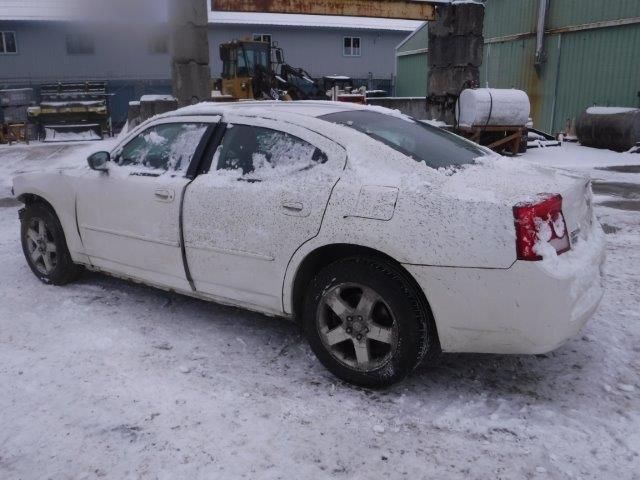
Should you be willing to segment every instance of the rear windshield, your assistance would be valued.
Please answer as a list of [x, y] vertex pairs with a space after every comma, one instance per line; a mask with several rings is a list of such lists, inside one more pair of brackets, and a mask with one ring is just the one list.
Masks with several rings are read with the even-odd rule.
[[362, 110], [354, 110], [325, 115], [320, 117], [326, 121], [344, 125], [355, 129], [381, 142], [419, 162], [424, 162], [429, 166], [436, 169], [472, 164], [476, 158], [488, 155], [485, 149], [463, 138], [436, 127], [416, 121], [396, 117], [372, 111]]

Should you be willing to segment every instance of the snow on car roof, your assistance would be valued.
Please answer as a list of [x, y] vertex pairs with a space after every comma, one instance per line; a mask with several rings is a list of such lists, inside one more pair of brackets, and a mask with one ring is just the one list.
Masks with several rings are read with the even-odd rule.
[[268, 114], [279, 115], [283, 113], [290, 113], [308, 117], [318, 117], [334, 113], [351, 110], [358, 110], [372, 107], [367, 107], [355, 104], [344, 102], [318, 101], [297, 101], [293, 102], [271, 101], [250, 101], [248, 102], [226, 103], [204, 102], [196, 105], [185, 107], [176, 111], [165, 114], [163, 116], [182, 116], [217, 115], [228, 113], [250, 116], [262, 115], [271, 116]]

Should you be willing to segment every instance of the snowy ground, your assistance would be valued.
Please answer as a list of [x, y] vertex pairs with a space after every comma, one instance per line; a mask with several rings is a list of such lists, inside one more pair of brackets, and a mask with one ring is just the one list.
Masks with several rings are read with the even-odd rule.
[[589, 170], [606, 185], [599, 190], [597, 212], [608, 232], [607, 292], [599, 311], [582, 334], [551, 355], [532, 356], [444, 355], [436, 364], [422, 368], [403, 383], [387, 391], [365, 391], [337, 382], [318, 364], [294, 324], [159, 291], [90, 273], [73, 285], [61, 288], [42, 286], [27, 268], [19, 246], [17, 208], [9, 194], [10, 178], [15, 172], [65, 165], [57, 156], [102, 145], [0, 146], [0, 428], [0, 479], [158, 478], [163, 479], [276, 479], [373, 478], [504, 479], [539, 478], [640, 479], [640, 254], [639, 169], [597, 170], [599, 166], [640, 165], [640, 155], [622, 155], [569, 145], [530, 152], [529, 160]]

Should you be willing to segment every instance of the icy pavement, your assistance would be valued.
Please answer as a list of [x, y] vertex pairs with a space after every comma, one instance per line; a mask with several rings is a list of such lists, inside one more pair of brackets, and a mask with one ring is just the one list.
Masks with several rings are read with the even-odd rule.
[[[640, 479], [640, 214], [601, 205], [617, 199], [614, 192], [598, 194], [596, 210], [608, 231], [607, 291], [600, 310], [579, 336], [551, 355], [533, 356], [444, 355], [436, 364], [422, 368], [405, 382], [387, 391], [364, 391], [336, 381], [316, 361], [294, 324], [167, 293], [94, 274], [87, 274], [78, 283], [62, 288], [40, 285], [24, 262], [19, 244], [17, 210], [8, 190], [13, 173], [81, 162], [88, 148], [101, 149], [99, 144], [0, 148], [0, 479], [156, 478], [161, 479], [372, 479], [376, 478], [441, 479]], [[640, 184], [638, 171], [594, 170], [598, 167], [640, 164], [640, 157], [568, 146], [531, 152], [528, 158], [540, 163], [586, 169], [604, 182]], [[73, 160], [56, 160], [56, 154], [73, 154]]]

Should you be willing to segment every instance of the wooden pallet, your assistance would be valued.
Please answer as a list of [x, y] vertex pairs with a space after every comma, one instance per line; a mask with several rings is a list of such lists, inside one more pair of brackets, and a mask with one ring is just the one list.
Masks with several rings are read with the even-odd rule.
[[0, 143], [9, 143], [10, 146], [14, 142], [23, 142], [29, 145], [29, 134], [28, 125], [24, 123], [18, 124], [4, 124], [0, 125]]
[[[520, 151], [522, 139], [526, 131], [526, 127], [500, 126], [476, 126], [472, 127], [458, 126], [455, 132], [475, 142], [495, 151], [501, 152], [506, 150], [516, 156]], [[487, 137], [493, 139], [488, 142], [483, 139]]]

